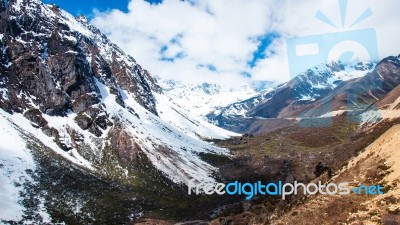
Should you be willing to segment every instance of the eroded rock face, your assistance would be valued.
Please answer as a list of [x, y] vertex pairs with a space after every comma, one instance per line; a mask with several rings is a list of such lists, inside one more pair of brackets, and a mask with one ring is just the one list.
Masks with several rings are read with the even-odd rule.
[[72, 104], [72, 109], [73, 111], [78, 113], [82, 112], [86, 110], [91, 106], [98, 103], [99, 99], [97, 95], [94, 93], [86, 93], [88, 94], [83, 94], [76, 98]]
[[41, 111], [37, 109], [30, 109], [24, 113], [24, 117], [25, 117], [29, 120], [34, 123], [39, 127], [43, 127], [47, 125], [48, 123], [43, 117]]
[[74, 119], [77, 124], [80, 128], [84, 130], [88, 130], [92, 133], [99, 137], [103, 134], [103, 131], [107, 129], [109, 127], [113, 126], [113, 124], [110, 119], [109, 116], [106, 111], [102, 107], [92, 106], [80, 111]]
[[139, 104], [156, 114], [155, 101], [152, 91], [160, 92], [160, 88], [155, 84], [149, 73], [138, 65], [133, 58], [124, 54], [118, 47], [113, 44], [102, 34], [82, 17], [77, 20], [88, 30], [82, 33], [75, 30], [66, 22], [66, 15], [55, 7], [50, 11], [37, 1], [25, 1], [18, 3], [12, 1], [6, 6], [2, 0], [0, 31], [2, 33], [0, 45], [2, 49], [0, 56], [2, 64], [0, 71], [0, 87], [5, 89], [7, 93], [6, 97], [1, 93], [1, 103], [0, 107], [8, 111], [20, 112], [27, 107], [27, 99], [31, 98], [41, 111], [47, 114], [64, 116], [70, 111], [79, 113], [91, 106], [100, 102], [100, 94], [95, 82], [95, 78], [107, 86], [117, 95], [118, 103], [123, 104], [122, 98], [119, 92], [120, 88], [133, 95]]
[[75, 117], [75, 121], [78, 125], [78, 126], [84, 130], [88, 129], [93, 123], [93, 120], [88, 116], [84, 114], [81, 114]]
[[140, 156], [139, 150], [140, 151], [141, 151], [140, 147], [135, 143], [129, 133], [126, 132], [121, 125], [116, 125], [109, 133], [110, 140], [112, 148], [118, 150], [118, 154], [125, 164], [129, 164], [134, 165], [138, 160]]

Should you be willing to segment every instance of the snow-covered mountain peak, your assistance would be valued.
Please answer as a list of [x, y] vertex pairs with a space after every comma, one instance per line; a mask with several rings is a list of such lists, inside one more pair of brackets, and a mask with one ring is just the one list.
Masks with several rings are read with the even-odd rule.
[[360, 62], [356, 64], [344, 64], [340, 62], [332, 62], [325, 64], [321, 64], [310, 69], [296, 76], [288, 85], [294, 86], [292, 96], [293, 94], [298, 101], [314, 101], [322, 96], [324, 92], [335, 89], [343, 82], [362, 77], [369, 73], [374, 69], [376, 64], [367, 62]]
[[257, 91], [249, 85], [244, 85], [235, 88], [222, 86], [217, 84], [208, 83], [194, 84], [171, 80], [157, 79], [165, 94], [175, 101], [177, 104], [200, 117], [203, 117], [212, 111], [216, 110], [218, 108], [226, 106], [234, 102], [240, 101], [257, 95]]

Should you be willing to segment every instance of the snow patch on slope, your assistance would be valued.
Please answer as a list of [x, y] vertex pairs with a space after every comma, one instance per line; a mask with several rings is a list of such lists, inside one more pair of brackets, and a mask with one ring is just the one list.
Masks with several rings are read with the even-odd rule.
[[321, 76], [328, 75], [326, 80], [324, 79], [321, 80], [317, 79], [316, 82], [311, 82], [314, 88], [321, 89], [330, 88], [334, 89], [338, 86], [340, 82], [347, 81], [365, 76], [365, 75], [373, 70], [376, 64], [372, 63], [361, 63], [358, 65], [351, 65], [332, 62], [333, 63], [327, 64], [323, 64], [315, 67], [306, 72], [310, 73], [310, 70], [314, 76]]
[[[146, 154], [154, 166], [161, 171], [174, 182], [188, 184], [189, 180], [194, 178], [200, 181], [209, 182], [216, 182], [211, 174], [218, 169], [200, 159], [199, 153], [210, 153], [228, 155], [228, 150], [221, 148], [215, 146], [211, 143], [206, 142], [192, 136], [195, 131], [192, 131], [185, 134], [173, 126], [172, 126], [155, 115], [149, 112], [136, 102], [131, 94], [125, 92], [120, 90], [122, 96], [125, 96], [124, 102], [129, 109], [122, 107], [115, 102], [115, 95], [111, 94], [108, 87], [97, 80], [95, 81], [101, 93], [102, 98], [102, 102], [106, 107], [108, 112], [120, 121], [134, 140]], [[159, 96], [160, 101], [164, 100]], [[181, 121], [185, 120], [182, 116]]]
[[[25, 140], [23, 139], [19, 130], [13, 123], [5, 112], [0, 109], [0, 167], [0, 218], [3, 220], [10, 220], [17, 221], [21, 219], [25, 209], [20, 203], [21, 199], [20, 194], [23, 188], [22, 184], [26, 181], [33, 181], [26, 171], [30, 170], [34, 171], [36, 167], [32, 156], [26, 146]], [[50, 222], [49, 216], [43, 209], [39, 212], [44, 220], [43, 222]]]
[[215, 126], [207, 122], [200, 118], [197, 119], [192, 116], [190, 111], [186, 110], [182, 108], [177, 104], [172, 101], [172, 99], [160, 94], [155, 94], [158, 103], [157, 107], [159, 115], [162, 119], [182, 132], [193, 138], [220, 139], [225, 139], [229, 138], [233, 136], [239, 136], [239, 134], [234, 133]]
[[[56, 153], [62, 156], [73, 163], [77, 165], [82, 166], [88, 169], [93, 170], [91, 163], [81, 157], [82, 156], [75, 157], [73, 152], [71, 151], [66, 152], [59, 147], [54, 141], [53, 138], [46, 135], [39, 129], [32, 126], [32, 123], [21, 114], [15, 113], [11, 115], [7, 113], [0, 109], [0, 117], [7, 119], [5, 120], [13, 121], [13, 126], [19, 129], [23, 134], [32, 136], [38, 139], [42, 144], [51, 149]], [[68, 144], [69, 137], [66, 132], [62, 133], [63, 130], [65, 130], [67, 125], [76, 129], [79, 129], [83, 133], [87, 132], [87, 135], [93, 135], [88, 132], [81, 130], [75, 123], [73, 120], [74, 114], [71, 114], [67, 117], [51, 117], [47, 115], [43, 114], [43, 116], [49, 123], [50, 127], [58, 128], [61, 135], [65, 138], [65, 142]]]
[[353, 65], [343, 64], [339, 61], [340, 62], [332, 62], [328, 64], [323, 64], [319, 65], [300, 74], [297, 78], [303, 84], [307, 84], [309, 87], [295, 99], [298, 101], [305, 101], [312, 102], [316, 100], [320, 97], [320, 91], [327, 90], [332, 90], [336, 88], [343, 82], [362, 77], [371, 72], [374, 68], [376, 64], [372, 63], [360, 63]]

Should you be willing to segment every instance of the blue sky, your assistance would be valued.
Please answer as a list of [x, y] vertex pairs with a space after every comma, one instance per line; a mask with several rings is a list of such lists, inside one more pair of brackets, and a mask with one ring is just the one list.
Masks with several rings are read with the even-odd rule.
[[[267, 57], [266, 52], [272, 43], [275, 39], [280, 37], [281, 36], [277, 33], [271, 32], [269, 33], [264, 35], [258, 38], [257, 39], [257, 40], [259, 43], [257, 47], [257, 50], [253, 53], [253, 57], [252, 58], [248, 63], [248, 64], [251, 68], [255, 67], [258, 61], [258, 60], [263, 59]], [[273, 54], [273, 50], [271, 53]]]
[[[128, 12], [128, 4], [130, 0], [113, 0], [111, 1], [103, 0], [50, 0], [42, 0], [46, 4], [53, 3], [57, 5], [61, 8], [67, 11], [75, 16], [84, 15], [91, 19], [93, 16], [93, 10], [96, 9], [102, 12], [107, 11], [111, 9], [118, 9], [124, 12]], [[145, 0], [148, 2], [155, 4], [159, 3], [163, 0]]]

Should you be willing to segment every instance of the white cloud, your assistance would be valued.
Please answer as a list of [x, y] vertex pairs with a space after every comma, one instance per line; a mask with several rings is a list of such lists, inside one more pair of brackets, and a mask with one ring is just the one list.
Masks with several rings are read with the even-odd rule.
[[[124, 50], [131, 55], [142, 65], [154, 74], [163, 77], [198, 82], [204, 81], [222, 83], [229, 85], [238, 85], [256, 80], [283, 81], [290, 79], [285, 41], [287, 37], [293, 37], [317, 34], [323, 34], [343, 31], [341, 24], [340, 12], [337, 1], [328, 0], [281, 1], [267, 0], [263, 1], [253, 0], [202, 0], [194, 1], [164, 0], [161, 4], [153, 5], [143, 0], [132, 0], [129, 4], [127, 13], [116, 10], [101, 13], [97, 12], [92, 22], [103, 31]], [[376, 28], [380, 57], [400, 54], [400, 34], [396, 24], [400, 17], [397, 11], [400, 5], [399, 0], [351, 0], [347, 11], [346, 28], [368, 7], [372, 8], [374, 15], [351, 29]], [[266, 51], [267, 58], [258, 60], [254, 67], [250, 68], [248, 64], [260, 43], [258, 38], [270, 32], [276, 32], [280, 34], [279, 38], [274, 40]], [[340, 28], [334, 29], [313, 17], [319, 9]], [[251, 78], [243, 77], [243, 71], [252, 74]]]

